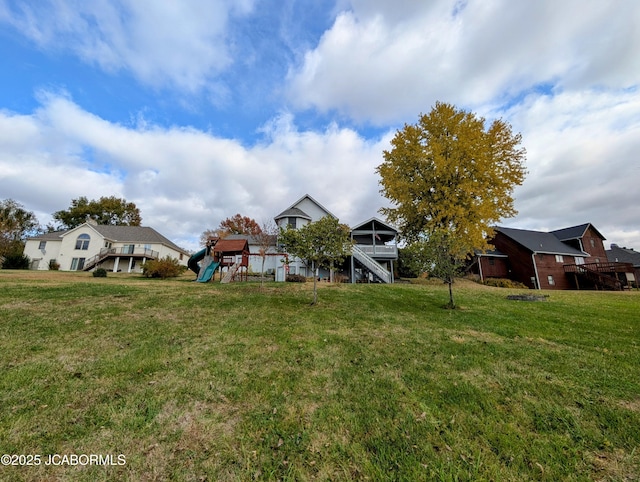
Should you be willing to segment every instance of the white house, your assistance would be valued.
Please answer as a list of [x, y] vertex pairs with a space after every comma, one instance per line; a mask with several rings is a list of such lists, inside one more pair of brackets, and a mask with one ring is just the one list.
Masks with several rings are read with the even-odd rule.
[[[356, 225], [351, 232], [351, 237], [354, 242], [352, 256], [348, 257], [342, 270], [351, 282], [362, 281], [366, 280], [387, 283], [393, 283], [393, 263], [398, 257], [397, 241], [398, 231], [375, 217]], [[338, 218], [312, 197], [306, 194], [274, 218], [277, 225], [283, 228], [288, 226], [298, 229], [309, 223], [315, 222], [326, 216]], [[310, 268], [306, 267], [304, 263], [297, 259], [290, 262], [288, 267], [289, 273], [311, 276]], [[276, 266], [276, 280], [284, 280], [287, 267], [280, 261]], [[329, 273], [320, 273], [321, 278]]]
[[72, 271], [90, 270], [99, 267], [115, 272], [141, 272], [143, 264], [149, 259], [159, 259], [168, 256], [177, 260], [185, 267], [190, 254], [150, 227], [134, 226], [117, 226], [99, 225], [89, 222], [69, 230], [48, 233], [27, 239], [23, 253], [31, 259], [31, 269], [40, 270], [48, 270], [51, 263], [58, 263], [61, 270]]
[[[274, 218], [277, 226], [284, 229], [288, 227], [299, 229], [310, 223], [318, 221], [327, 215], [337, 219], [331, 212], [310, 196], [306, 194]], [[306, 266], [301, 260], [297, 259], [289, 260], [289, 264], [287, 267], [281, 260], [276, 267], [276, 280], [284, 281], [286, 273], [291, 274], [298, 274], [304, 276], [312, 276], [311, 268]]]

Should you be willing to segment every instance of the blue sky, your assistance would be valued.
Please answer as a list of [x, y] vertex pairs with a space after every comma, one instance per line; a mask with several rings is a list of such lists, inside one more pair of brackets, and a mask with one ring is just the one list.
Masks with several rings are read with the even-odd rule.
[[144, 222], [189, 249], [197, 249], [199, 234], [237, 212], [266, 222], [307, 192], [350, 225], [374, 216], [387, 201], [380, 195], [375, 169], [396, 130], [431, 109], [436, 101], [449, 102], [491, 120], [501, 117], [522, 133], [529, 175], [515, 193], [518, 215], [503, 224], [528, 229], [556, 229], [591, 221], [609, 241], [640, 249], [640, 197], [640, 91], [640, 4], [634, 0], [494, 1], [335, 0], [310, 2], [295, 0], [203, 0], [168, 2], [121, 0], [19, 2], [0, 0], [0, 199], [16, 199], [46, 224], [54, 211], [67, 208], [73, 198], [117, 195], [138, 204]]

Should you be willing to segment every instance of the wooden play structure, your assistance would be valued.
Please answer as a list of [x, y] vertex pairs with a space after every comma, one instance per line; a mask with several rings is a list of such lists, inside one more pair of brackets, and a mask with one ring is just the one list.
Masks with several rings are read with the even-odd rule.
[[249, 255], [249, 247], [247, 239], [235, 239], [229, 240], [222, 238], [213, 237], [208, 240], [205, 248], [189, 258], [188, 267], [198, 275], [197, 282], [207, 282], [213, 279], [215, 275], [215, 271], [220, 270], [220, 283], [228, 283], [234, 281], [247, 281], [248, 277]]

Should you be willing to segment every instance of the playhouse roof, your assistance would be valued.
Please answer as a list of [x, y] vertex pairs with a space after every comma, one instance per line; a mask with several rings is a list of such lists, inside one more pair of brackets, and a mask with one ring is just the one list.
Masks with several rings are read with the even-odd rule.
[[249, 251], [249, 247], [247, 239], [230, 239], [222, 238], [224, 239], [219, 239], [215, 245], [212, 249], [214, 252], [227, 253], [241, 253]]

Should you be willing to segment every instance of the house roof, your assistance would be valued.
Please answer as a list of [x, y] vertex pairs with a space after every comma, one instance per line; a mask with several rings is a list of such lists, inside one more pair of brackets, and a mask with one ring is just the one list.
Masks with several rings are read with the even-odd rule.
[[60, 241], [62, 237], [62, 236], [68, 232], [68, 230], [62, 230], [60, 231], [55, 231], [44, 233], [40, 235], [36, 236], [28, 237], [27, 240], [39, 240], [43, 241], [52, 240]]
[[273, 218], [276, 220], [280, 219], [284, 217], [294, 217], [297, 215], [291, 214], [286, 214], [289, 210], [296, 209], [304, 216], [297, 216], [299, 217], [305, 217], [305, 219], [312, 220], [309, 216], [298, 208], [296, 206], [306, 199], [310, 200], [313, 203], [328, 215], [332, 217], [337, 219], [338, 218], [321, 204], [308, 194], [306, 194], [300, 198], [280, 214]]
[[188, 252], [174, 243], [151, 227], [135, 226], [126, 226], [96, 225], [89, 223], [85, 223], [73, 229], [44, 234], [30, 239], [37, 240], [58, 240], [76, 230], [82, 226], [87, 226], [93, 229], [104, 238], [110, 241], [120, 243], [163, 244], [181, 253], [188, 254]]
[[640, 267], [640, 253], [630, 248], [621, 248], [613, 243], [610, 250], [606, 250], [607, 257], [610, 262], [631, 263], [636, 267]]
[[[242, 240], [246, 240], [251, 245], [257, 246], [261, 244], [261, 240], [259, 236], [251, 235], [233, 234], [225, 237], [224, 239], [233, 240], [239, 239]], [[268, 244], [273, 246], [277, 245], [277, 235], [267, 235]]]
[[278, 215], [273, 219], [277, 220], [286, 217], [298, 217], [306, 219], [310, 221], [311, 217], [298, 208], [292, 207], [290, 207]]
[[545, 232], [499, 227], [495, 230], [510, 238], [533, 253], [541, 253], [565, 255], [582, 257], [588, 254], [573, 248], [564, 243], [553, 234]]
[[503, 257], [507, 259], [508, 255], [496, 249], [488, 249], [484, 251], [480, 250], [475, 250], [474, 252], [476, 256], [481, 257]]
[[214, 252], [227, 253], [233, 252], [236, 253], [241, 253], [245, 251], [249, 251], [249, 248], [247, 239], [235, 239], [223, 238], [218, 240], [212, 249]]
[[581, 239], [585, 234], [588, 228], [591, 227], [603, 240], [606, 239], [591, 223], [586, 223], [580, 225], [561, 229], [552, 231], [550, 232], [562, 241], [570, 240], [575, 239]]
[[375, 217], [369, 219], [358, 224], [352, 228], [352, 232], [354, 231], [363, 230], [367, 231], [371, 230], [372, 225], [376, 230], [385, 231], [391, 231], [397, 234], [398, 230], [392, 226], [386, 223]]

